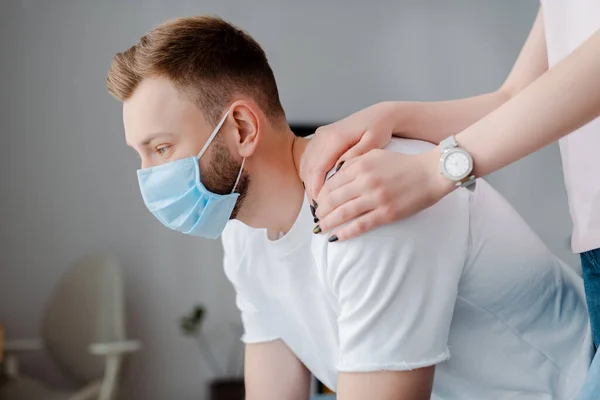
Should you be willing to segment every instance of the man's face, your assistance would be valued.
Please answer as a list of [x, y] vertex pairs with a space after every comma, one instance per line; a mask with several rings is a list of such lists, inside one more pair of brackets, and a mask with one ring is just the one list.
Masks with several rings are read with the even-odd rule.
[[[189, 99], [185, 98], [169, 80], [164, 78], [145, 78], [130, 98], [124, 102], [123, 113], [126, 141], [140, 156], [142, 169], [197, 155], [215, 128], [208, 123], [199, 107]], [[228, 125], [226, 121], [200, 161], [201, 180], [205, 187], [213, 193], [226, 194], [231, 192], [242, 162], [236, 162], [229, 149], [226, 132]], [[246, 194], [249, 182], [248, 176], [244, 172], [236, 189], [240, 194], [232, 219], [236, 216]]]

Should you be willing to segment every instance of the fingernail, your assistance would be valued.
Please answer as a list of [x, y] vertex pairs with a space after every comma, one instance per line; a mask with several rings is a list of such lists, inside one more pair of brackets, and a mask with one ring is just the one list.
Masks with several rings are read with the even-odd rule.
[[336, 235], [332, 235], [334, 236], [329, 237], [328, 241], [330, 242], [334, 242], [338, 240], [338, 237]]
[[313, 216], [313, 217], [317, 217], [315, 215], [315, 208], [311, 205], [310, 204], [310, 209]]
[[315, 210], [319, 207], [318, 206], [317, 202], [313, 199], [313, 206]]
[[315, 215], [314, 220], [314, 222], [315, 224], [319, 222], [319, 220]]
[[313, 229], [313, 233], [315, 234], [319, 234], [321, 231], [321, 229], [319, 225], [318, 225]]
[[339, 170], [343, 165], [345, 161], [341, 161], [337, 166], [335, 170], [335, 172], [339, 171]]

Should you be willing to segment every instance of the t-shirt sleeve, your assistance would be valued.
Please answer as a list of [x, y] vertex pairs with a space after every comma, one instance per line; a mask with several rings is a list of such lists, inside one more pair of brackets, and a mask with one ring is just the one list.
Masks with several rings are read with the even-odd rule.
[[236, 293], [236, 306], [240, 310], [244, 333], [241, 339], [245, 344], [259, 343], [272, 341], [279, 338], [267, 314], [263, 312], [252, 302], [249, 287], [248, 289], [249, 280], [244, 278], [244, 270], [243, 255], [246, 244], [244, 233], [240, 227], [236, 227], [230, 222], [221, 237], [224, 251], [224, 269], [227, 277], [233, 285]]
[[262, 343], [272, 341], [278, 339], [279, 336], [270, 326], [268, 318], [264, 315], [240, 292], [236, 290], [236, 305], [241, 312], [241, 316], [244, 329], [244, 333], [241, 339], [245, 344]]
[[434, 206], [405, 220], [379, 228], [352, 240], [327, 245], [327, 256], [326, 280], [339, 305], [338, 319], [339, 347], [338, 372], [364, 372], [386, 370], [407, 370], [434, 365], [449, 358], [448, 337], [460, 279], [468, 249], [469, 225], [469, 195], [460, 190], [451, 194]]

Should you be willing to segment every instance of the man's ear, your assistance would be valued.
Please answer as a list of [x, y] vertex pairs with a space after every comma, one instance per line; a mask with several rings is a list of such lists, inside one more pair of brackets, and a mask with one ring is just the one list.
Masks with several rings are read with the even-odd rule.
[[245, 101], [238, 101], [233, 104], [230, 113], [235, 123], [236, 132], [235, 143], [238, 152], [241, 157], [249, 157], [254, 153], [260, 139], [261, 133], [260, 112], [255, 104]]

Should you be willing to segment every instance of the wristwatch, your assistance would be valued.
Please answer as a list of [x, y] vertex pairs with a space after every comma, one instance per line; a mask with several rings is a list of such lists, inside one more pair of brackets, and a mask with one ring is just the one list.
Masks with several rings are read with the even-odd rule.
[[475, 189], [476, 183], [475, 175], [472, 175], [473, 167], [473, 160], [470, 154], [462, 148], [459, 148], [454, 136], [450, 136], [442, 141], [440, 144], [440, 164], [439, 166], [441, 174], [451, 181], [455, 182], [456, 186], [466, 188], [472, 191]]

